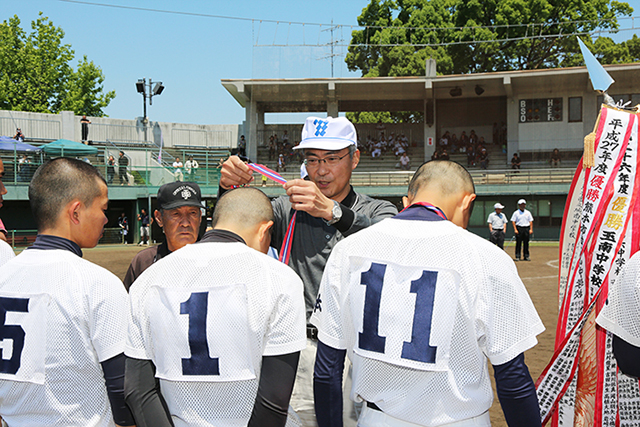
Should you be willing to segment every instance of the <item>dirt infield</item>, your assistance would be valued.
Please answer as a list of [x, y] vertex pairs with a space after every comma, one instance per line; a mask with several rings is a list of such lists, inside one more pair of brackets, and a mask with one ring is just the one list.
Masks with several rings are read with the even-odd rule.
[[[558, 243], [534, 243], [531, 248], [531, 262], [523, 261], [516, 263], [520, 276], [528, 290], [542, 320], [546, 328], [545, 332], [538, 337], [539, 344], [524, 355], [534, 381], [536, 380], [550, 359], [553, 353], [554, 340], [558, 309], [557, 299]], [[89, 250], [84, 250], [84, 258], [101, 265], [123, 279], [129, 264], [134, 255], [144, 247], [129, 245], [105, 245]], [[493, 427], [507, 427], [496, 397], [491, 410], [491, 419]], [[512, 244], [507, 249], [508, 253], [513, 256], [514, 248]]]

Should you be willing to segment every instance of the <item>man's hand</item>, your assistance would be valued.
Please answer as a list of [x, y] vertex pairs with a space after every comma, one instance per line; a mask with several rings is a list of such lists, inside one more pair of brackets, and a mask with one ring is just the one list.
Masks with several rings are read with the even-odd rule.
[[332, 210], [334, 205], [333, 201], [325, 196], [312, 181], [297, 179], [286, 182], [283, 187], [290, 199], [293, 209], [306, 212], [311, 215], [318, 218], [322, 218], [328, 221], [333, 218]]
[[227, 190], [237, 186], [248, 184], [254, 180], [253, 171], [237, 156], [230, 156], [222, 165], [221, 172], [220, 185], [222, 188]]

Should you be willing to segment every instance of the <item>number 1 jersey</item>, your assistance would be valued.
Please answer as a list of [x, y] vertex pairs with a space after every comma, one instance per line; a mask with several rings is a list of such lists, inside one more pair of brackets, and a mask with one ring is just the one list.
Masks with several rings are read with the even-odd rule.
[[241, 243], [200, 242], [180, 249], [149, 267], [134, 283], [130, 289], [131, 309], [126, 355], [132, 358], [154, 361], [162, 392], [176, 426], [218, 425], [225, 426], [245, 426], [250, 418], [258, 387], [262, 357], [298, 352], [306, 346], [305, 313], [302, 281], [289, 267]]

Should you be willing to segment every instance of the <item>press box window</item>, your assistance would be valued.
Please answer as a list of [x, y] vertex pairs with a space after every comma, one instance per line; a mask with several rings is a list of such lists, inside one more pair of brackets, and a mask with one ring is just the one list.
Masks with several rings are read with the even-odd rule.
[[582, 122], [582, 97], [569, 97], [569, 122]]

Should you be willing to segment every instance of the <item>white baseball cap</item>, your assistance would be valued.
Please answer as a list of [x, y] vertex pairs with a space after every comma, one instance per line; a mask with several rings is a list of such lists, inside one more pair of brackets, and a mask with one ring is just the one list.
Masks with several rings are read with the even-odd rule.
[[341, 150], [351, 145], [357, 146], [357, 136], [355, 127], [347, 118], [343, 117], [333, 118], [328, 116], [326, 119], [315, 117], [310, 117], [306, 119], [302, 132], [300, 144], [293, 148], [294, 150], [299, 149], [316, 149], [332, 151]]
[[497, 202], [494, 206], [494, 209], [503, 209], [504, 207], [503, 205], [498, 202], [498, 204]]
[[518, 205], [522, 204], [526, 204], [526, 200], [524, 199], [520, 199], [517, 203]]

